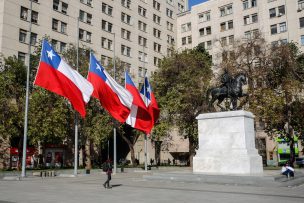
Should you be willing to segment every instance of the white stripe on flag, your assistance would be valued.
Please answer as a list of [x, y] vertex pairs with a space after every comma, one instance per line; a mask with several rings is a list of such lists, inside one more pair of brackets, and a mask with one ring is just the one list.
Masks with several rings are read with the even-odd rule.
[[109, 85], [109, 86], [117, 95], [122, 104], [130, 109], [131, 109], [133, 100], [133, 97], [129, 91], [128, 91], [123, 87], [116, 82], [107, 72], [108, 71], [104, 71], [105, 74], [107, 78], [106, 84]]
[[75, 70], [70, 67], [65, 61], [61, 59], [60, 63], [58, 67], [58, 71], [59, 71], [72, 81], [78, 88], [82, 93], [83, 100], [87, 103], [90, 99], [90, 97], [93, 92], [93, 88], [92, 84], [88, 81], [79, 73]]

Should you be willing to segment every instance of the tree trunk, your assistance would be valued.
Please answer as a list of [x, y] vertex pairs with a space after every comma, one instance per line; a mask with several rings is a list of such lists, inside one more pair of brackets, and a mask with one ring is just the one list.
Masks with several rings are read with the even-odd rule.
[[92, 169], [91, 158], [91, 141], [88, 137], [86, 140], [85, 147], [85, 151], [86, 157], [85, 161], [86, 159], [85, 163], [86, 167], [84, 167], [88, 170], [91, 170]]
[[196, 143], [194, 139], [191, 137], [189, 137], [189, 160], [191, 168], [193, 165], [193, 157], [195, 156], [196, 152], [195, 148], [196, 149], [195, 143]]
[[121, 135], [123, 139], [128, 145], [131, 155], [131, 161], [133, 166], [137, 165], [136, 164], [135, 158], [134, 145], [126, 136], [121, 133], [120, 135]]

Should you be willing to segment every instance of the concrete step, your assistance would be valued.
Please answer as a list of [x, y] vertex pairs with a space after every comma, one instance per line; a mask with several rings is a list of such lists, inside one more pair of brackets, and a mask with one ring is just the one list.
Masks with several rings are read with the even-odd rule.
[[284, 176], [280, 175], [281, 176], [272, 176], [268, 175], [257, 176], [235, 175], [216, 175], [204, 174], [182, 173], [158, 173], [160, 172], [149, 175], [145, 175], [142, 177], [146, 180], [170, 181], [181, 182], [205, 183], [222, 184], [242, 185], [265, 186], [287, 187], [300, 185], [304, 183], [304, 174], [298, 174], [293, 178], [288, 179]]

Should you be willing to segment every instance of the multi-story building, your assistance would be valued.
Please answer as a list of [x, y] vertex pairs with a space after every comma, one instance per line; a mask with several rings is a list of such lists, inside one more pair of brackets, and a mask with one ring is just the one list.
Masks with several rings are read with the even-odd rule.
[[[52, 44], [58, 52], [64, 51], [69, 43], [75, 43], [80, 42], [80, 47], [83, 45], [95, 51], [96, 55], [105, 66], [114, 58], [114, 49], [115, 51], [115, 56], [122, 60], [133, 76], [135, 76], [134, 81], [139, 84], [147, 71], [148, 76], [156, 69], [161, 58], [166, 55], [176, 40], [176, 18], [177, 14], [186, 10], [188, 6], [188, 0], [168, 0], [164, 1], [156, 0], [60, 0], [50, 0], [46, 1], [38, 0], [23, 0], [19, 1], [11, 0], [0, 0], [0, 52], [6, 56], [16, 55], [21, 60], [27, 61], [28, 44], [32, 44], [32, 52], [37, 44], [38, 40], [49, 35]], [[32, 22], [31, 33], [29, 33], [29, 25], [30, 21]], [[30, 1], [32, 1], [32, 13], [30, 10]]]
[[[187, 11], [178, 15], [177, 22], [177, 48], [181, 47], [192, 48], [202, 43], [212, 56], [219, 52], [221, 44], [228, 45], [233, 43], [235, 39], [240, 39], [249, 38], [256, 32], [260, 32], [267, 42], [272, 43], [296, 42], [300, 45], [302, 50], [304, 50], [304, 23], [304, 0], [241, 0], [237, 1], [229, 0], [211, 0], [192, 7], [192, 11]], [[217, 62], [218, 57], [213, 57], [213, 63]]]
[[[212, 56], [214, 68], [221, 62], [221, 56], [222, 46], [233, 44], [235, 40], [248, 39], [257, 32], [261, 33], [267, 43], [277, 43], [296, 42], [300, 47], [301, 51], [304, 51], [304, 0], [214, 0], [210, 0], [192, 7], [192, 11], [187, 11], [178, 15], [177, 20], [177, 49], [192, 48], [201, 43]], [[280, 145], [269, 138], [258, 125], [258, 129], [257, 137], [260, 145], [266, 146], [266, 150], [261, 154], [265, 154], [269, 163], [273, 161], [278, 161], [277, 157]], [[303, 148], [299, 145], [299, 152]]]
[[[84, 46], [93, 50], [97, 58], [101, 61], [102, 65], [106, 66], [116, 57], [122, 61], [133, 77], [134, 82], [140, 86], [145, 75], [150, 76], [152, 72], [157, 69], [159, 62], [162, 57], [167, 55], [176, 44], [176, 35], [177, 31], [176, 20], [177, 14], [188, 10], [188, 0], [79, 0], [0, 0], [0, 53], [7, 57], [15, 55], [21, 60], [28, 64], [28, 57], [29, 43], [31, 46], [31, 53], [35, 50], [39, 40], [46, 36], [50, 38], [51, 43], [57, 52], [61, 53], [66, 49], [69, 43], [76, 45], [79, 41], [80, 47]], [[143, 140], [139, 139], [136, 149], [137, 158], [143, 161]], [[153, 158], [154, 148], [150, 146], [148, 154]], [[173, 151], [178, 152], [178, 148]]]

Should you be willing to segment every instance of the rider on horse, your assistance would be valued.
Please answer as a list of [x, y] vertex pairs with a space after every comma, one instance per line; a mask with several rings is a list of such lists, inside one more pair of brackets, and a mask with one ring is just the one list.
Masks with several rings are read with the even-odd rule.
[[225, 69], [223, 75], [221, 77], [221, 83], [222, 83], [220, 87], [226, 87], [227, 89], [227, 90], [228, 96], [231, 91], [231, 84], [233, 79], [228, 72], [227, 69]]

